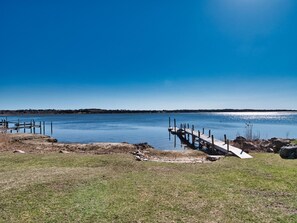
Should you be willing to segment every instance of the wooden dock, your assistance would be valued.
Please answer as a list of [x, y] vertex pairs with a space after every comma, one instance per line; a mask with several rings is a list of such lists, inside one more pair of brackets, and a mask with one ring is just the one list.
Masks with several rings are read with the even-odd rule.
[[18, 133], [22, 132], [24, 133], [41, 134], [45, 135], [46, 133], [46, 124], [50, 124], [50, 130], [51, 136], [53, 133], [53, 122], [47, 123], [44, 121], [39, 121], [37, 122], [34, 120], [29, 121], [25, 122], [19, 121], [21, 120], [15, 121], [9, 121], [6, 119], [1, 119], [0, 122], [0, 131], [5, 132], [14, 133]]
[[224, 141], [219, 140], [214, 138], [214, 137], [209, 129], [208, 134], [205, 134], [203, 128], [202, 132], [194, 130], [194, 126], [192, 124], [192, 128], [189, 128], [189, 124], [181, 124], [179, 129], [176, 126], [176, 121], [174, 118], [174, 125], [172, 128], [170, 125], [170, 119], [169, 122], [169, 129], [168, 129], [172, 134], [176, 134], [183, 138], [185, 140], [189, 142], [192, 141], [191, 145], [195, 146], [195, 142], [198, 142], [200, 147], [200, 145], [204, 145], [208, 148], [209, 148], [213, 150], [217, 150], [225, 154], [229, 154], [230, 153], [242, 159], [251, 158], [252, 158], [252, 156], [248, 154], [241, 149], [230, 145], [229, 141], [226, 136], [225, 134], [224, 137]]

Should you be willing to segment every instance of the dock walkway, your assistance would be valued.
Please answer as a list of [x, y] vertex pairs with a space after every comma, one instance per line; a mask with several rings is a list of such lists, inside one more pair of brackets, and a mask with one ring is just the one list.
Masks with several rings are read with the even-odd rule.
[[203, 134], [199, 131], [194, 131], [194, 128], [190, 129], [191, 128], [186, 128], [186, 125], [184, 125], [184, 128], [177, 128], [176, 125], [176, 120], [175, 123], [174, 121], [175, 125], [174, 127], [169, 127], [169, 131], [173, 134], [177, 134], [181, 136], [185, 136], [183, 138], [187, 140], [187, 135], [189, 140], [190, 136], [192, 139], [192, 145], [193, 143], [198, 141], [200, 145], [202, 143], [207, 145], [214, 149], [218, 150], [226, 154], [231, 153], [238, 157], [242, 159], [252, 158], [252, 156], [245, 152], [243, 150], [233, 146], [229, 145], [229, 139], [228, 141], [225, 137], [225, 141], [222, 141], [214, 138], [214, 136], [210, 134], [209, 130], [209, 135], [205, 135], [203, 130]]

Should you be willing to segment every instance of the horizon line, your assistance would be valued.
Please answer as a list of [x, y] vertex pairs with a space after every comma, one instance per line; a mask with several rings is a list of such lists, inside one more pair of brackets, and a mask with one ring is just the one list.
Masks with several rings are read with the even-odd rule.
[[90, 108], [83, 108], [79, 109], [0, 109], [0, 115], [25, 114], [85, 114], [120, 113], [179, 113], [186, 112], [184, 113], [197, 112], [297, 112], [297, 109], [232, 109], [228, 108], [222, 109], [151, 109], [153, 110], [147, 109], [110, 109]]

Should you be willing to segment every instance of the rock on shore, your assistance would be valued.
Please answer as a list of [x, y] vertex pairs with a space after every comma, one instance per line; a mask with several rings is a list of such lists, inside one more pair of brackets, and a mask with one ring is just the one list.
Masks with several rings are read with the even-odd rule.
[[271, 152], [278, 153], [283, 146], [289, 146], [292, 140], [288, 139], [277, 138], [265, 139], [247, 140], [247, 139], [241, 136], [239, 136], [234, 140], [230, 143], [234, 146], [242, 149], [247, 152], [253, 151], [258, 152]]

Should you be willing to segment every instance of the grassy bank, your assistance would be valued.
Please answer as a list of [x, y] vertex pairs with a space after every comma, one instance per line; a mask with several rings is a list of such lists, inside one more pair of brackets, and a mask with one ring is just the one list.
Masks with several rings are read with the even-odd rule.
[[132, 156], [123, 154], [105, 155], [53, 154], [22, 154], [0, 153], [0, 222], [297, 222], [297, 160], [284, 160], [274, 154], [253, 154], [254, 159], [243, 160], [233, 157], [228, 157], [217, 162], [206, 164], [177, 164], [134, 161]]

